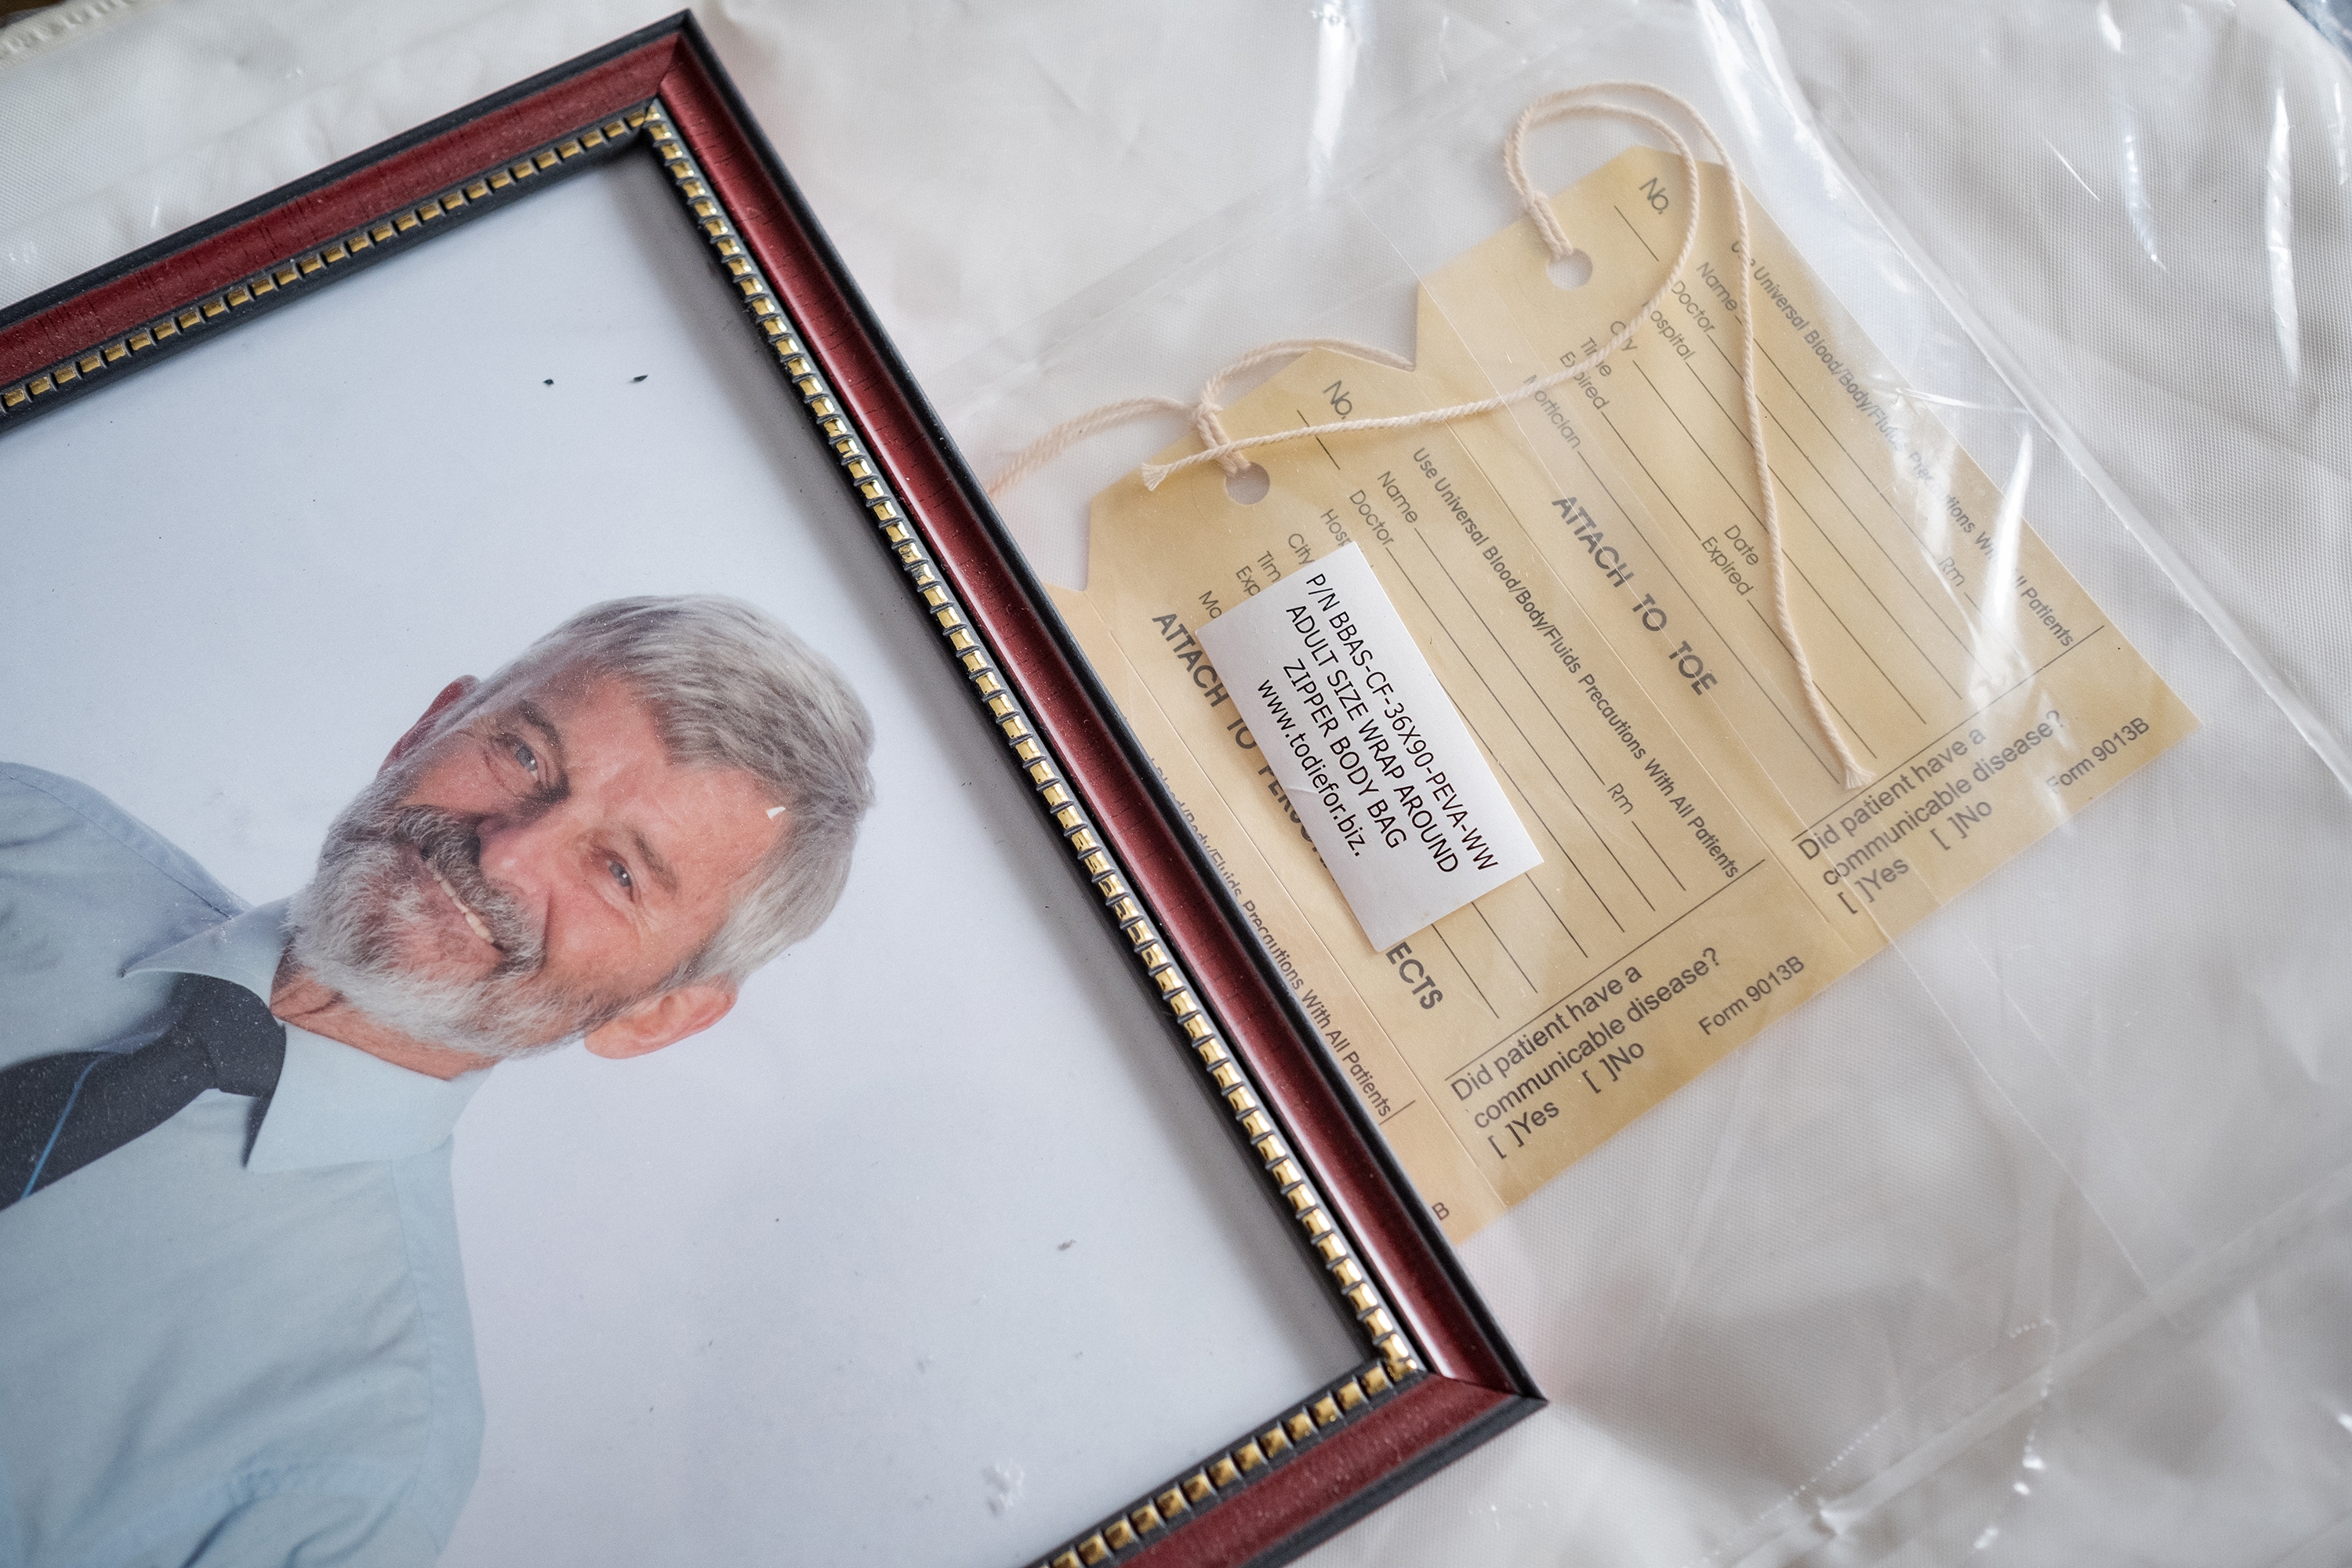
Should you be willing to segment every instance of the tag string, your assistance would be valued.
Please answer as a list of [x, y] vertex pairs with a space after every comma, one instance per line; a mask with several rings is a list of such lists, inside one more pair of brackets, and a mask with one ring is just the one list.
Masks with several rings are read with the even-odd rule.
[[1231, 476], [1245, 472], [1250, 465], [1237, 455], [1245, 443], [1233, 441], [1222, 422], [1223, 406], [1215, 400], [1230, 379], [1268, 362], [1291, 358], [1317, 349], [1328, 349], [1408, 371], [1412, 362], [1382, 349], [1341, 339], [1285, 339], [1255, 348], [1217, 370], [1204, 384], [1200, 400], [1190, 404], [1170, 397], [1148, 395], [1109, 404], [1055, 426], [1027, 447], [984, 487], [992, 499], [1003, 495], [1079, 442], [1101, 431], [1163, 411], [1190, 416], [1206, 449], [1194, 461], [1216, 461]]
[[1643, 96], [1679, 110], [1697, 130], [1727, 174], [1736, 218], [1739, 257], [1740, 380], [1745, 422], [1759, 489], [1778, 635], [1790, 658], [1811, 720], [1841, 768], [1847, 789], [1863, 787], [1872, 776], [1853, 753], [1815, 679], [1790, 604], [1781, 524], [1756, 384], [1749, 228], [1744, 195], [1725, 146], [1697, 110], [1679, 96], [1648, 82], [1592, 83], [1547, 95], [1521, 112], [1504, 142], [1504, 164], [1513, 190], [1555, 264], [1579, 254], [1547, 198], [1526, 174], [1524, 143], [1530, 130], [1574, 117], [1611, 117], [1638, 121], [1660, 133], [1681, 161], [1690, 199], [1681, 245], [1661, 287], [1605, 343], [1567, 366], [1487, 398], [1410, 414], [1281, 430], [1234, 439], [1223, 426], [1217, 397], [1232, 378], [1266, 363], [1324, 348], [1408, 370], [1412, 362], [1382, 350], [1338, 339], [1289, 339], [1263, 345], [1236, 358], [1210, 376], [1196, 404], [1160, 396], [1138, 397], [1103, 406], [1056, 426], [1025, 448], [985, 487], [999, 498], [1077, 442], [1108, 428], [1162, 412], [1189, 416], [1205, 449], [1167, 464], [1146, 464], [1139, 469], [1147, 491], [1184, 469], [1214, 462], [1230, 476], [1247, 471], [1244, 452], [1307, 437], [1446, 424], [1505, 409], [1590, 373], [1622, 347], [1664, 302], [1690, 264], [1698, 236], [1702, 198], [1698, 159], [1669, 121], [1641, 108], [1591, 100], [1600, 92]]

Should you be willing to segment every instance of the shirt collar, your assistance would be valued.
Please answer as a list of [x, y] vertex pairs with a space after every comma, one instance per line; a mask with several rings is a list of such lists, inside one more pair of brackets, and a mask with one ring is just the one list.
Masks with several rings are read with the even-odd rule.
[[[271, 1172], [403, 1158], [436, 1148], [449, 1138], [458, 1116], [490, 1070], [484, 1068], [445, 1080], [399, 1067], [369, 1053], [289, 1024], [285, 1064], [247, 1162], [248, 1170]], [[255, 908], [130, 965], [125, 973], [150, 971], [201, 973], [238, 984], [268, 1003], [289, 938], [287, 900]]]

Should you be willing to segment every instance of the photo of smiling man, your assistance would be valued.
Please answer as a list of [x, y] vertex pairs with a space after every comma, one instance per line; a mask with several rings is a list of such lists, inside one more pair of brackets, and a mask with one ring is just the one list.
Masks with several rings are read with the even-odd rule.
[[450, 1185], [451, 1129], [492, 1065], [581, 1041], [598, 1057], [636, 1058], [693, 1036], [727, 1015], [745, 977], [821, 924], [840, 894], [871, 791], [867, 712], [835, 668], [765, 613], [737, 600], [703, 596], [614, 600], [581, 612], [484, 681], [463, 677], [441, 690], [329, 831], [313, 879], [289, 900], [247, 909], [190, 858], [82, 784], [27, 767], [0, 766], [0, 1561], [15, 1563], [430, 1563], [475, 1481], [484, 1425]]

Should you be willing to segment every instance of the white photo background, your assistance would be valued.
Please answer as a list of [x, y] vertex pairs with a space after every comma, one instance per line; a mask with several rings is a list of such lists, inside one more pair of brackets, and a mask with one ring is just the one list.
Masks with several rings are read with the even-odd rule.
[[728, 591], [769, 607], [841, 665], [876, 717], [878, 795], [844, 901], [826, 927], [750, 982], [734, 1014], [706, 1036], [632, 1063], [571, 1051], [497, 1069], [457, 1129], [457, 1200], [488, 1422], [481, 1476], [444, 1563], [656, 1565], [792, 1559], [994, 1566], [1034, 1555], [1360, 1359], [1350, 1334], [1263, 1197], [1076, 878], [790, 395], [776, 383], [656, 172], [634, 154], [467, 226], [0, 438], [2, 752], [95, 786], [257, 903], [306, 880], [325, 826], [447, 679], [489, 671], [580, 606], [623, 594]]

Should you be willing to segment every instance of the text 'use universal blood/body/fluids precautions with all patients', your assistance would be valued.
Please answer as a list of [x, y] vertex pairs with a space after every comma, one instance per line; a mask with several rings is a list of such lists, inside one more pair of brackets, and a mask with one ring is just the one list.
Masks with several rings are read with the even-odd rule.
[[[1231, 500], [1213, 465], [1178, 473], [1154, 491], [1132, 475], [1095, 500], [1088, 588], [1055, 595], [1276, 964], [1451, 1235], [1465, 1236], [2193, 730], [2197, 721], [1884, 361], [1760, 212], [1740, 255], [1725, 174], [1714, 165], [1691, 266], [1623, 348], [1593, 371], [1502, 412], [1437, 427], [1351, 433], [1348, 423], [1472, 401], [1576, 363], [1655, 290], [1683, 231], [1675, 159], [1636, 148], [1554, 199], [1594, 267], [1591, 283], [1561, 289], [1529, 225], [1519, 222], [1423, 279], [1412, 371], [1319, 349], [1300, 357], [1222, 416], [1235, 435], [1310, 426], [1315, 437], [1259, 450], [1273, 487], [1255, 506]], [[1239, 696], [1213, 623], [1272, 593], [1281, 628], [1310, 577], [1362, 572], [1349, 607], [1379, 600], [1426, 666], [1500, 801], [1478, 820], [1519, 826], [1528, 867], [1396, 937], [1351, 901], [1320, 785], [1282, 761], [1281, 719]], [[1742, 410], [1737, 284], [1750, 283], [1758, 382], [1795, 616], [1822, 694], [1872, 782], [1851, 789], [1822, 739], [1773, 615], [1761, 507]], [[1284, 684], [1254, 656], [1250, 692]]]

